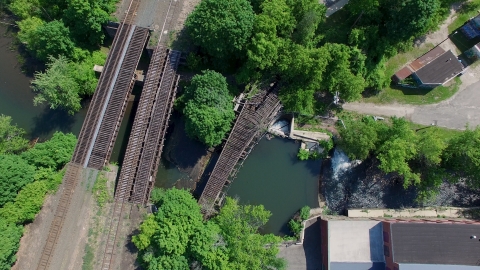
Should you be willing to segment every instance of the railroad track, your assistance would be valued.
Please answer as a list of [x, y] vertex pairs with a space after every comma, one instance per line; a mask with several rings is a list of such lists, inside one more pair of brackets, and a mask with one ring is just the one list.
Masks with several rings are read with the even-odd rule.
[[228, 179], [235, 175], [235, 167], [240, 159], [245, 159], [248, 154], [255, 143], [255, 139], [259, 136], [272, 119], [272, 115], [276, 114], [281, 107], [280, 101], [273, 90], [270, 93], [264, 92], [256, 96], [247, 104], [243, 106], [231, 132], [223, 148], [219, 158], [216, 164], [199, 199], [199, 203], [204, 211], [207, 209], [211, 209], [218, 200], [221, 193]]
[[67, 215], [73, 194], [73, 192], [78, 182], [77, 180], [81, 175], [83, 170], [81, 164], [71, 163], [67, 164], [67, 169], [63, 179], [63, 185], [61, 198], [55, 211], [55, 215], [50, 227], [46, 242], [41, 254], [40, 261], [37, 267], [37, 270], [46, 270], [50, 265], [52, 257], [64, 223], [66, 215]]
[[100, 112], [106, 101], [109, 85], [112, 85], [113, 74], [117, 67], [119, 58], [121, 57], [121, 53], [128, 44], [124, 42], [130, 30], [131, 26], [130, 22], [133, 20], [134, 10], [136, 9], [135, 4], [139, 5], [137, 0], [132, 0], [129, 5], [127, 15], [118, 28], [111, 49], [104, 66], [104, 70], [101, 74], [94, 94], [88, 110], [87, 115], [81, 129], [78, 140], [72, 160], [73, 162], [84, 165], [89, 160], [85, 160], [93, 138], [93, 131], [100, 120]]
[[[140, 0], [132, 0], [128, 8], [127, 15], [118, 29], [112, 45], [111, 51], [107, 58], [104, 70], [101, 75], [94, 95], [81, 130], [78, 141], [71, 162], [67, 165], [67, 169], [63, 181], [63, 189], [59, 203], [55, 211], [55, 215], [50, 227], [46, 242], [43, 248], [37, 270], [49, 269], [56, 246], [59, 239], [65, 219], [69, 209], [74, 191], [78, 183], [84, 168], [87, 166], [91, 149], [99, 127], [102, 120], [112, 93], [114, 83], [121, 67], [120, 59], [124, 57], [127, 49], [131, 44], [127, 41], [133, 37], [133, 46], [138, 46], [138, 38], [134, 36], [135, 32], [135, 28], [132, 24], [135, 13]], [[97, 169], [104, 166], [98, 163], [94, 165]], [[129, 61], [128, 55], [125, 60]], [[93, 132], [96, 128], [97, 131]]]

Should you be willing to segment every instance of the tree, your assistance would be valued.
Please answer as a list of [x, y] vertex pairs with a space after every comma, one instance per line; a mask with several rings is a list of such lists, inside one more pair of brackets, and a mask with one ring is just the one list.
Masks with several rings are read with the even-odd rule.
[[30, 40], [33, 42], [26, 44], [27, 49], [35, 55], [39, 60], [45, 61], [50, 58], [48, 56], [58, 57], [61, 55], [68, 57], [74, 56], [75, 51], [75, 46], [70, 37], [70, 30], [64, 25], [62, 21], [55, 20], [41, 25], [36, 28], [36, 29], [31, 35]]
[[8, 8], [11, 12], [17, 16], [22, 19], [27, 19], [34, 16], [40, 17], [41, 13], [41, 9], [40, 4], [38, 0], [14, 0], [16, 1], [12, 1], [9, 5]]
[[70, 29], [77, 42], [83, 43], [84, 42], [91, 45], [97, 45], [103, 42], [104, 35], [101, 28], [102, 24], [106, 24], [110, 18], [109, 13], [102, 9], [100, 2], [96, 0], [70, 0], [67, 8], [64, 13], [63, 20]]
[[434, 27], [433, 23], [437, 13], [440, 11], [440, 0], [403, 0], [399, 1], [395, 0], [390, 0], [386, 1], [389, 5], [389, 16], [390, 18], [387, 23], [388, 35], [392, 37], [395, 40], [406, 41], [424, 34], [430, 29]]
[[332, 60], [329, 62], [325, 76], [325, 87], [333, 94], [339, 92], [341, 98], [346, 101], [352, 101], [360, 99], [365, 86], [365, 81], [363, 78], [364, 64], [366, 57], [357, 49], [341, 44], [336, 44], [326, 43], [326, 48], [329, 52]]
[[404, 178], [404, 186], [405, 188], [412, 184], [420, 184], [420, 174], [412, 172], [412, 171], [408, 163], [411, 160], [417, 155], [417, 149], [416, 147], [417, 137], [413, 130], [410, 127], [408, 122], [403, 118], [392, 117], [392, 126], [379, 131], [379, 136], [381, 144], [377, 149], [376, 153], [381, 165], [378, 167], [387, 173], [396, 172]]
[[32, 89], [38, 93], [34, 100], [34, 104], [37, 105], [43, 103], [48, 103], [51, 109], [61, 108], [67, 110], [69, 114], [73, 115], [73, 114], [81, 109], [79, 93], [79, 86], [70, 72], [70, 63], [65, 57], [60, 55], [59, 58], [49, 57], [50, 63], [47, 64], [48, 69], [45, 73], [39, 72], [35, 73], [35, 78], [32, 82]]
[[460, 178], [464, 178], [471, 187], [476, 188], [480, 188], [480, 128], [478, 127], [472, 130], [467, 127], [467, 129], [459, 135], [451, 139], [443, 154], [443, 163], [444, 167], [453, 169], [457, 180]]
[[24, 150], [28, 147], [28, 141], [24, 137], [26, 131], [16, 126], [11, 124], [12, 119], [10, 116], [0, 115], [0, 154], [14, 154]]
[[37, 213], [39, 212], [44, 201], [45, 195], [47, 191], [47, 185], [46, 181], [35, 181], [24, 186], [21, 190], [16, 197], [14, 202], [7, 202], [2, 209], [0, 207], [0, 217], [10, 223], [23, 224], [23, 223], [33, 221]]
[[233, 104], [231, 101], [231, 97], [228, 92], [228, 86], [225, 78], [219, 73], [208, 70], [199, 75], [195, 75], [191, 81], [191, 85], [186, 88], [184, 96], [181, 98], [186, 102], [183, 111], [186, 117], [186, 121], [185, 125], [187, 134], [192, 138], [196, 138], [209, 147], [218, 145], [230, 129], [230, 125], [235, 116], [233, 109]]
[[244, 206], [239, 205], [236, 200], [227, 197], [225, 203], [220, 212], [213, 220], [220, 228], [223, 237], [227, 245], [227, 253], [229, 257], [230, 265], [230, 269], [284, 269], [286, 265], [284, 260], [276, 257], [278, 251], [278, 245], [281, 241], [281, 238], [270, 234], [262, 235], [258, 233], [259, 228], [265, 225], [272, 214], [261, 205], [257, 206], [248, 205]]
[[35, 168], [27, 163], [26, 161], [19, 156], [15, 155], [0, 155], [0, 208], [6, 203], [14, 200], [20, 190], [27, 184], [34, 180]]
[[247, 0], [203, 0], [189, 16], [186, 21], [187, 30], [195, 45], [199, 46], [205, 50], [209, 55], [223, 61], [227, 61], [234, 59], [242, 58], [242, 54], [251, 35], [253, 25], [255, 16], [253, 12], [252, 7]]
[[355, 160], [355, 159], [364, 160], [376, 149], [378, 141], [377, 129], [377, 125], [375, 121], [369, 117], [365, 117], [360, 120], [355, 121], [351, 120], [346, 120], [345, 123], [346, 128], [339, 129], [340, 135], [341, 136], [340, 145], [342, 149], [348, 155], [350, 159]]
[[65, 134], [61, 132], [55, 132], [50, 140], [42, 143], [37, 143], [34, 147], [23, 153], [22, 152], [22, 157], [31, 164], [39, 168], [52, 168], [57, 170], [64, 166], [68, 162], [69, 162], [73, 154], [75, 147], [77, 141], [75, 135], [71, 134], [72, 133]]
[[266, 223], [271, 214], [261, 206], [241, 206], [234, 200], [228, 198], [219, 215], [204, 223], [199, 205], [189, 192], [184, 190], [171, 189], [164, 192], [158, 192], [161, 196], [157, 203], [158, 207], [158, 212], [147, 217], [140, 227], [140, 233], [132, 238], [134, 243], [139, 249], [141, 261], [147, 269], [187, 269], [193, 265], [203, 269], [285, 269], [285, 261], [276, 257], [281, 238], [273, 235], [260, 235], [257, 230]]
[[45, 23], [43, 20], [37, 17], [30, 17], [18, 22], [18, 26], [20, 30], [18, 34], [18, 37], [21, 42], [24, 43], [28, 46], [34, 46], [33, 44], [37, 42], [37, 38], [36, 33], [39, 27], [42, 27]]
[[0, 219], [0, 269], [11, 269], [12, 265], [16, 260], [16, 254], [20, 244], [20, 239], [23, 233], [23, 227], [15, 224], [9, 223], [2, 219]]

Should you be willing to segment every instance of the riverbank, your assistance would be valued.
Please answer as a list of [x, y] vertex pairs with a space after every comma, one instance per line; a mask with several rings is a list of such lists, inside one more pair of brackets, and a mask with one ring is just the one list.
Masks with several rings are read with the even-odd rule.
[[415, 187], [403, 188], [403, 184], [400, 178], [394, 173], [386, 174], [378, 168], [379, 161], [374, 158], [370, 158], [360, 163], [350, 161], [343, 152], [336, 150], [334, 155], [331, 161], [332, 165], [330, 170], [322, 170], [322, 193], [325, 197], [326, 204], [328, 208], [328, 212], [334, 214], [346, 214], [347, 209], [381, 209], [385, 208], [392, 209], [414, 208], [432, 206], [473, 207], [480, 206], [480, 194], [475, 190], [468, 187], [462, 182], [454, 184], [445, 181], [441, 186], [438, 194], [434, 200], [427, 202], [418, 202], [417, 199], [419, 190]]

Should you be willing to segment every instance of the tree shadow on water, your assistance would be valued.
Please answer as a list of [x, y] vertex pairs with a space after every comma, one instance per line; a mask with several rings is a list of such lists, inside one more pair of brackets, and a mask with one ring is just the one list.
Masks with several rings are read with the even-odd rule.
[[47, 137], [51, 135], [54, 131], [71, 132], [75, 122], [75, 118], [73, 115], [69, 115], [66, 111], [58, 109], [57, 110], [53, 110], [47, 107], [43, 111], [40, 115], [33, 117], [34, 127], [30, 134], [30, 138], [32, 139], [40, 137]]

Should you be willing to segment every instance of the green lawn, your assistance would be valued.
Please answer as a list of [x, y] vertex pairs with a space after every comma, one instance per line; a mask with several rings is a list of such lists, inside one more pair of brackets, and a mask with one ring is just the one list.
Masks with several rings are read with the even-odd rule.
[[419, 134], [426, 131], [426, 130], [430, 128], [434, 128], [437, 130], [435, 134], [439, 137], [443, 139], [445, 141], [447, 141], [454, 137], [458, 135], [463, 132], [461, 130], [449, 129], [440, 127], [436, 127], [428, 126], [417, 124], [410, 122], [410, 126], [413, 130], [417, 130], [418, 135]]
[[449, 33], [453, 32], [460, 27], [467, 21], [471, 18], [474, 17], [479, 14], [480, 6], [480, 0], [470, 0], [469, 2], [464, 4], [462, 8], [457, 12], [457, 16], [453, 22], [448, 27]]
[[[424, 104], [433, 104], [447, 99], [457, 92], [460, 84], [459, 78], [455, 78], [448, 87], [443, 86], [432, 89], [417, 89], [400, 87], [393, 85], [389, 86], [378, 94], [374, 96], [363, 98], [362, 102], [381, 103], [392, 103], [394, 102], [408, 104], [415, 104], [419, 105]], [[390, 77], [403, 66], [424, 54], [433, 48], [434, 44], [426, 44], [420, 48], [413, 48], [409, 51], [402, 53], [400, 53], [390, 59], [386, 64], [386, 75]]]

